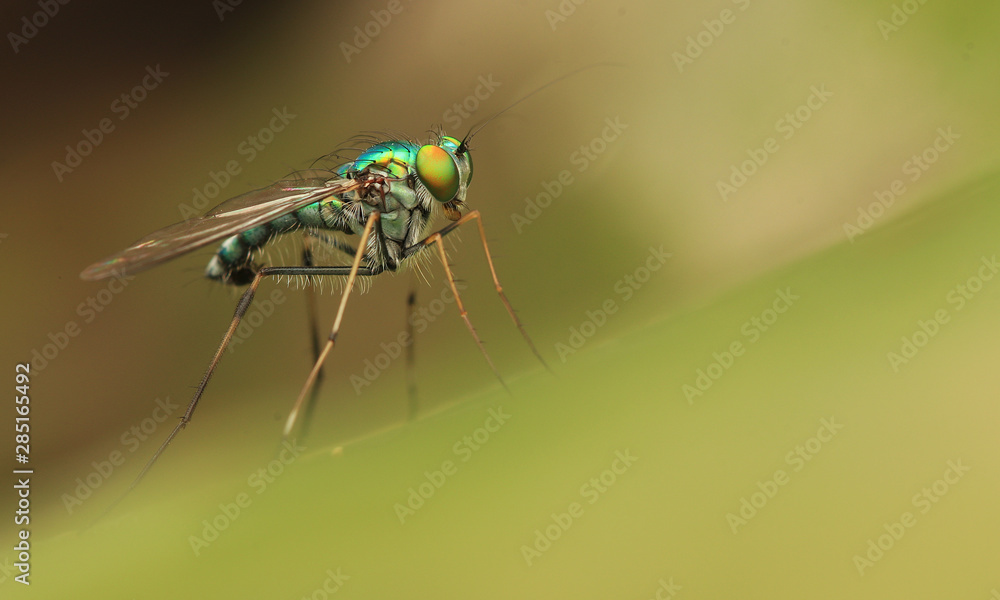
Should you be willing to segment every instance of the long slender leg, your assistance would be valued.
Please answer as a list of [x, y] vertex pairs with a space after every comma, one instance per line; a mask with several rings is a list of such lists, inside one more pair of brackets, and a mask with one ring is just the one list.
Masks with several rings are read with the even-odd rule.
[[425, 246], [435, 243], [438, 250], [439, 257], [443, 265], [448, 283], [456, 300], [456, 304], [460, 314], [478, 347], [492, 370], [504, 388], [509, 394], [509, 389], [496, 368], [491, 358], [487, 352], [470, 320], [460, 297], [445, 251], [443, 243], [443, 234], [440, 232], [435, 232], [419, 243]]
[[[317, 295], [312, 285], [306, 285], [306, 295], [309, 329], [314, 364], [318, 359], [320, 350], [319, 325], [317, 303]], [[316, 384], [313, 388], [306, 406], [303, 417], [303, 424], [301, 434], [303, 441], [307, 433], [324, 377], [322, 369], [317, 376]], [[313, 237], [310, 233], [306, 232], [303, 237], [304, 243], [302, 261], [304, 266], [309, 267], [314, 266], [312, 249]]]
[[404, 249], [404, 256], [410, 256], [434, 241], [434, 236], [442, 237], [455, 230], [461, 225], [474, 219], [477, 220], [479, 233], [496, 290], [508, 313], [533, 353], [547, 370], [551, 373], [551, 369], [537, 349], [507, 298], [499, 281], [488, 245], [481, 215], [477, 209], [469, 212], [456, 221], [443, 228], [419, 243]]
[[408, 420], [412, 421], [415, 419], [418, 408], [418, 401], [415, 368], [415, 341], [413, 327], [413, 318], [416, 302], [416, 289], [411, 282], [411, 289], [407, 298], [407, 309], [406, 324], [407, 338], [410, 344], [407, 346], [406, 369], [406, 374], [408, 394]]
[[[344, 315], [347, 303], [357, 276], [362, 269], [360, 265], [365, 254], [368, 239], [374, 229], [379, 222], [380, 214], [374, 210], [369, 217], [360, 238], [357, 251], [354, 258], [342, 296], [336, 317], [331, 332], [314, 365], [286, 421], [282, 437], [285, 441], [289, 440], [298, 420], [304, 400], [317, 378], [327, 357], [334, 347]], [[383, 234], [379, 225], [376, 232], [380, 244], [384, 244]]]
[[207, 386], [242, 319], [251, 305], [258, 287], [263, 278], [273, 276], [373, 276], [382, 271], [368, 267], [358, 268], [356, 264], [351, 267], [338, 266], [326, 267], [265, 267], [259, 270], [252, 281], [239, 300], [232, 321], [223, 338], [197, 388], [193, 397], [180, 421], [171, 432], [123, 494], [103, 512], [100, 518], [108, 513], [123, 500], [140, 482], [178, 434], [191, 420], [193, 414]]

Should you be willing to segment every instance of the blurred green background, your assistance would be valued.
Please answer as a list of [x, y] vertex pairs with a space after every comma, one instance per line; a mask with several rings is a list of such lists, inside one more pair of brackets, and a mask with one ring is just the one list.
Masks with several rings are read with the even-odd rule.
[[[13, 581], [14, 488], [4, 484], [0, 593], [3, 597], [232, 598], [411, 597], [542, 598], [880, 598], [913, 595], [985, 599], [1000, 590], [997, 499], [997, 288], [989, 266], [998, 249], [1000, 6], [990, 2], [800, 3], [747, 0], [715, 2], [304, 2], [267, 5], [246, 0], [234, 7], [223, 2], [69, 3], [22, 43], [8, 35], [4, 71], [0, 264], [4, 272], [2, 364], [11, 372], [70, 326], [77, 333], [32, 373], [32, 586]], [[94, 528], [83, 531], [125, 489], [174, 423], [155, 424], [158, 403], [186, 404], [232, 314], [237, 295], [200, 278], [210, 249], [140, 274], [118, 293], [77, 277], [83, 267], [174, 221], [232, 160], [240, 168], [213, 202], [269, 184], [364, 130], [397, 130], [416, 136], [439, 123], [455, 136], [551, 79], [593, 63], [613, 63], [562, 81], [496, 120], [476, 137], [470, 206], [482, 212], [501, 281], [556, 375], [538, 366], [497, 300], [474, 229], [463, 233], [450, 252], [467, 308], [513, 393], [502, 392], [450, 304], [417, 338], [420, 419], [408, 424], [404, 360], [396, 359], [357, 394], [357, 382], [405, 327], [404, 301], [414, 275], [385, 276], [351, 301], [305, 451], [287, 465], [272, 462], [282, 422], [310, 366], [304, 295], [269, 283], [260, 294], [281, 302], [222, 363], [192, 423], [132, 495]], [[60, 182], [52, 166], [107, 117], [115, 128]], [[41, 5], [10, 1], [2, 8], [4, 31], [19, 35]], [[168, 74], [124, 117], [118, 100], [158, 66]], [[276, 109], [296, 116], [253, 154], [243, 144], [269, 126]], [[445, 284], [433, 260], [418, 302], [431, 311]], [[572, 179], [543, 210], [528, 209], [566, 170]], [[191, 547], [213, 521], [226, 526], [208, 546]], [[331, 324], [338, 296], [321, 296], [324, 330]], [[798, 297], [784, 313], [771, 312], [779, 292]], [[511, 416], [485, 439], [490, 412]], [[6, 456], [13, 455], [12, 426], [3, 425]], [[116, 450], [125, 462], [101, 475]]]

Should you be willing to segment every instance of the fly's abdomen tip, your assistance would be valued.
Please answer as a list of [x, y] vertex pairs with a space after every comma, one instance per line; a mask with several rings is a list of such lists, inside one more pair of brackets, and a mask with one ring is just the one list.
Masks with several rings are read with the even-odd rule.
[[216, 280], [222, 280], [226, 272], [226, 267], [218, 255], [213, 255], [205, 269], [204, 276], [209, 279]]

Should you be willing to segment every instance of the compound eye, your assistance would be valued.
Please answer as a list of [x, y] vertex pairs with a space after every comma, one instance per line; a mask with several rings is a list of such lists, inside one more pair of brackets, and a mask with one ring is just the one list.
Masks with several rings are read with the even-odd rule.
[[424, 145], [418, 150], [415, 167], [418, 176], [437, 201], [444, 203], [453, 200], [459, 191], [459, 172], [457, 164], [450, 153], [436, 145]]

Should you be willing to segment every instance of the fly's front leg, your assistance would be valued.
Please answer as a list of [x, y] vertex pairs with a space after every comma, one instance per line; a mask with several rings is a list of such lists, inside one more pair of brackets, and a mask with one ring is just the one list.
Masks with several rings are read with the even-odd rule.
[[[534, 344], [506, 296], [497, 275], [488, 245], [481, 215], [478, 210], [473, 210], [448, 225], [420, 242], [409, 247], [404, 250], [404, 256], [410, 256], [434, 242], [438, 242], [439, 254], [444, 262], [445, 258], [443, 246], [440, 242], [441, 238], [455, 230], [460, 226], [472, 220], [476, 220], [478, 224], [478, 229], [496, 290], [509, 315], [533, 353], [548, 371], [553, 372]], [[463, 319], [465, 315], [459, 300], [458, 304], [463, 313]], [[451, 273], [445, 265], [446, 272]], [[478, 337], [473, 333], [476, 338], [478, 344]], [[487, 356], [488, 362], [492, 363]]]
[[[453, 294], [461, 317], [465, 323], [476, 344], [493, 372], [504, 388], [509, 393], [509, 389], [499, 373], [470, 320], [459, 293], [443, 245], [443, 235], [451, 230], [447, 228], [432, 234], [420, 242], [410, 247], [415, 249], [411, 254], [424, 247], [435, 244], [446, 275], [447, 280]], [[461, 222], [455, 222], [451, 227]]]

